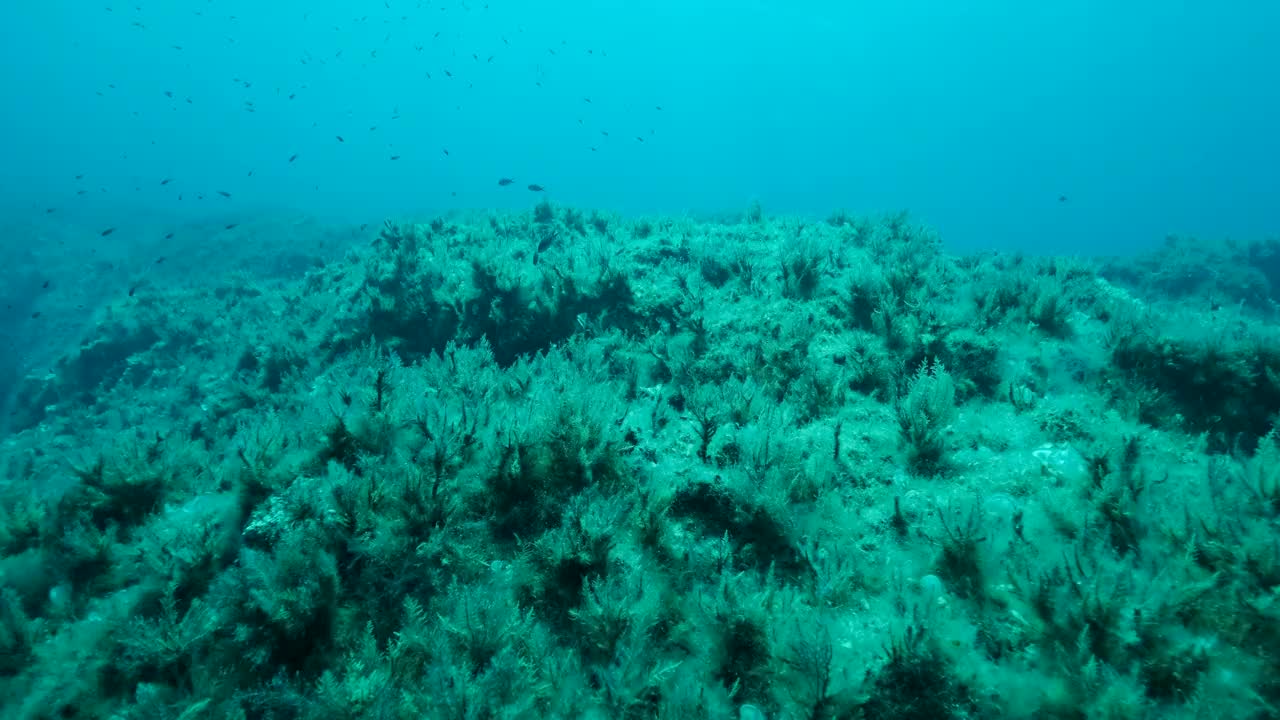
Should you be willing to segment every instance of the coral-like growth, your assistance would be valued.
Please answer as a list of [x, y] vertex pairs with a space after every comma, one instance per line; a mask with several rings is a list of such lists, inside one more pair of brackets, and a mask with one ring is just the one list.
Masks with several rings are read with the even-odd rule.
[[[879, 219], [836, 214], [826, 224], [764, 214], [758, 205], [718, 223], [666, 217], [628, 219], [542, 203], [528, 213], [444, 216], [425, 223], [387, 223], [374, 241], [294, 280], [263, 283], [245, 275], [210, 288], [150, 285], [109, 307], [72, 352], [24, 382], [12, 434], [0, 448], [0, 715], [7, 717], [458, 718], [1136, 718], [1271, 717], [1280, 700], [1274, 673], [1280, 639], [1279, 344], [1263, 298], [1270, 251], [1242, 247], [1253, 281], [1202, 273], [1192, 289], [1169, 277], [1124, 289], [1101, 278], [1087, 262], [995, 255], [956, 257], [903, 214]], [[1206, 283], [1245, 302], [1203, 304], [1137, 293], [1167, 286], [1196, 299]]]
[[933, 475], [944, 469], [947, 451], [945, 432], [955, 413], [955, 385], [949, 373], [940, 363], [922, 363], [910, 381], [905, 396], [899, 400], [896, 409], [900, 433], [905, 450], [908, 466], [920, 474]]

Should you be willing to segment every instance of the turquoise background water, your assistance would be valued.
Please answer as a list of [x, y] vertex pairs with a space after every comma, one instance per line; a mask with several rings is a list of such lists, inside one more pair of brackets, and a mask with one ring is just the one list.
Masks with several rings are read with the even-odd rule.
[[[373, 221], [390, 214], [532, 206], [526, 183], [544, 184], [558, 203], [628, 212], [733, 212], [758, 199], [769, 212], [825, 215], [839, 207], [861, 212], [907, 209], [957, 247], [1093, 252], [1149, 247], [1171, 233], [1252, 238], [1277, 232], [1280, 94], [1280, 3], [1237, 0], [1221, 2], [805, 2], [431, 2], [61, 1], [11, 4], [0, 32], [5, 160], [0, 166], [1, 210], [9, 221], [55, 208], [62, 218], [97, 226], [141, 218], [230, 221], [261, 211], [290, 210], [341, 220]], [[505, 189], [495, 183], [504, 175], [520, 181]]]

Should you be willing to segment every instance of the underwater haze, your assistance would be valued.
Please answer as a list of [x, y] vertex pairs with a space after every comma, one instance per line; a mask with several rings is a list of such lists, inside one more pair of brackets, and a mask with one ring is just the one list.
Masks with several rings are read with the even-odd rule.
[[7, 720], [653, 720], [1276, 720], [1280, 712], [1280, 127], [1276, 3], [712, 2], [272, 2], [10, 3], [0, 35], [5, 77], [0, 208], [0, 718]]
[[835, 208], [872, 212], [906, 209], [938, 229], [950, 247], [1089, 253], [1151, 247], [1170, 234], [1244, 238], [1276, 232], [1279, 222], [1280, 110], [1280, 4], [1261, 2], [899, 2], [552, 2], [395, 0], [352, 3], [235, 1], [131, 2], [15, 2], [0, 29], [6, 157], [0, 169], [4, 214], [12, 218], [53, 208], [70, 222], [124, 226], [129, 218], [226, 219], [261, 210], [288, 210], [341, 220], [375, 220], [394, 213], [533, 206], [527, 184], [544, 185], [553, 201], [614, 211], [720, 213], [758, 201], [771, 212], [825, 216]]

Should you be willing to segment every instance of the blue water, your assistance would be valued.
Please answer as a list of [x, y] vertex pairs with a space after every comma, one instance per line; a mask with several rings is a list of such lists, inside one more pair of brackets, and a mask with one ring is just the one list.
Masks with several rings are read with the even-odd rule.
[[[677, 2], [164, 0], [10, 0], [0, 35], [0, 719], [89, 718], [826, 718], [1271, 718], [1280, 706], [1280, 413], [1280, 2]], [[1103, 261], [957, 256], [985, 249], [1127, 256]]]
[[[769, 212], [825, 216], [837, 207], [865, 213], [904, 209], [937, 228], [949, 246], [1085, 253], [1151, 247], [1169, 234], [1247, 238], [1274, 235], [1280, 227], [1280, 81], [1280, 4], [1265, 2], [885, 2], [881, 3], [647, 2], [300, 2], [58, 0], [10, 4], [0, 31], [4, 156], [0, 169], [4, 221], [40, 216], [52, 207], [63, 221], [97, 227], [146, 220], [220, 221], [280, 209], [353, 222], [456, 208], [521, 208], [536, 202], [524, 185], [543, 184], [557, 203], [627, 212], [733, 212], [758, 199]], [[519, 182], [503, 189], [495, 181], [506, 175]]]

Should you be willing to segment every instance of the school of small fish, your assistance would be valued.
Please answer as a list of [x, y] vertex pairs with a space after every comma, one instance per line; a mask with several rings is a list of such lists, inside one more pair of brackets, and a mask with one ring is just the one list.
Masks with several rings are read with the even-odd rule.
[[[339, 36], [350, 28], [366, 28], [378, 23], [386, 28], [380, 47], [313, 49], [303, 51], [296, 61], [301, 66], [341, 65], [349, 58], [362, 71], [372, 71], [380, 56], [401, 52], [408, 46], [421, 57], [439, 58], [444, 53], [455, 60], [446, 66], [420, 67], [426, 93], [436, 71], [449, 82], [466, 80], [468, 89], [493, 76], [478, 69], [485, 66], [502, 65], [505, 54], [535, 49], [537, 41], [524, 42], [525, 27], [474, 40], [485, 47], [458, 47], [470, 41], [462, 32], [442, 29], [432, 31], [428, 38], [420, 35], [421, 18], [432, 17], [431, 24], [453, 27], [452, 20], [478, 13], [493, 19], [488, 2], [478, 6], [464, 0], [452, 5], [431, 3], [427, 0], [382, 1], [382, 13], [353, 16], [346, 25], [336, 24], [330, 29]], [[578, 52], [589, 59], [608, 58], [607, 49], [585, 46], [574, 48], [568, 39], [561, 39], [557, 46], [545, 47], [547, 60], [530, 68], [525, 60], [515, 62], [507, 69], [521, 74], [533, 69], [531, 83], [538, 88], [555, 76], [554, 60]], [[119, 23], [123, 15], [129, 31], [155, 35], [166, 22], [153, 22], [142, 5], [120, 6], [104, 6], [104, 24]], [[176, 199], [202, 201], [210, 194], [229, 200], [234, 198], [229, 190], [209, 190], [191, 186], [179, 172], [156, 180], [160, 186], [175, 186]], [[261, 96], [261, 85], [251, 78], [235, 74], [227, 80], [245, 95], [239, 101], [242, 112], [255, 113], [269, 100]], [[234, 28], [240, 19], [234, 14], [220, 13], [216, 0], [191, 8], [193, 23], [225, 21]], [[306, 96], [310, 86], [303, 72], [290, 88], [275, 86], [273, 102], [286, 105]], [[158, 91], [168, 101], [190, 105], [216, 101], [170, 87]], [[163, 39], [171, 53], [180, 54], [192, 51], [208, 52], [211, 48], [193, 48], [193, 43], [184, 38], [184, 43]], [[306, 156], [301, 149], [285, 149], [280, 156], [283, 166], [294, 166]], [[347, 131], [331, 132], [330, 137], [339, 145], [358, 143]], [[384, 157], [390, 162], [412, 159], [389, 145]], [[542, 182], [525, 182], [527, 190], [536, 194], [548, 191]], [[104, 96], [118, 90], [118, 83], [110, 82], [96, 94]], [[517, 184], [515, 178], [501, 176], [497, 185], [506, 188]], [[402, 114], [396, 106], [388, 113], [388, 121], [400, 120]], [[241, 42], [234, 34], [224, 37], [228, 46], [237, 47]], [[595, 153], [602, 147], [599, 143], [584, 145], [584, 150]], [[587, 93], [580, 96], [584, 105], [593, 105], [593, 96]], [[601, 138], [611, 137], [608, 128], [595, 128]], [[455, 158], [447, 145], [441, 148], [443, 158]], [[663, 112], [664, 105], [648, 103], [654, 113]], [[646, 143], [645, 135], [634, 134], [635, 143]], [[478, 70], [469, 72], [472, 65], [457, 60], [468, 57]], [[101, 237], [110, 236], [117, 228], [102, 229]], [[312, 19], [309, 11], [300, 19], [305, 26]], [[255, 168], [245, 168], [245, 178], [253, 178]], [[77, 188], [77, 195], [88, 195], [90, 188]], [[371, 136], [378, 131], [378, 124], [367, 128]], [[637, 113], [630, 111], [627, 119], [637, 121]], [[47, 207], [45, 213], [56, 213], [58, 207]], [[436, 53], [423, 55], [429, 44]], [[84, 182], [84, 173], [75, 176], [77, 182]], [[586, 125], [582, 117], [577, 118], [578, 125]], [[657, 132], [650, 126], [649, 137]]]

